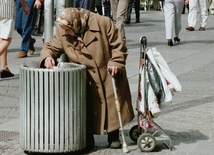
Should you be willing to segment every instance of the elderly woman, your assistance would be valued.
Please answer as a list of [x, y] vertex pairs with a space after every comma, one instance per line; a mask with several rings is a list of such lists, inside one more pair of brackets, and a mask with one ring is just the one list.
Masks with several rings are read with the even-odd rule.
[[[112, 84], [111, 76], [115, 78], [118, 91], [118, 96], [121, 108], [122, 123], [124, 125], [130, 122], [134, 118], [134, 114], [131, 102], [131, 96], [125, 68], [126, 60], [128, 53], [120, 33], [113, 23], [110, 18], [102, 16], [81, 8], [67, 8], [62, 11], [57, 19], [58, 27], [55, 36], [51, 41], [47, 42], [41, 52], [41, 65], [47, 68], [52, 68], [56, 65], [56, 61], [57, 56], [65, 52], [70, 61], [79, 64], [84, 64], [87, 68], [87, 144], [86, 148], [90, 149], [94, 148], [94, 139], [93, 134], [104, 134], [105, 129], [108, 134], [108, 140], [110, 148], [120, 148], [121, 144], [119, 140], [119, 124]], [[112, 68], [111, 75], [108, 72], [108, 68]]]

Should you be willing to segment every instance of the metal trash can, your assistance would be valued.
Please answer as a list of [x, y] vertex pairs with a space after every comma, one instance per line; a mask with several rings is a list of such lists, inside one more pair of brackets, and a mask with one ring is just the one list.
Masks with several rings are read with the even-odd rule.
[[33, 152], [56, 153], [79, 151], [85, 148], [86, 144], [86, 66], [72, 63], [62, 63], [62, 68], [60, 67], [56, 69], [46, 69], [25, 67], [24, 65], [20, 66], [20, 137], [20, 147], [26, 151]]

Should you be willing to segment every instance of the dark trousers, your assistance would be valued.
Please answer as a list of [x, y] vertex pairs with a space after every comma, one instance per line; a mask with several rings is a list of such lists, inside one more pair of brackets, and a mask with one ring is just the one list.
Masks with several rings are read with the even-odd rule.
[[90, 0], [74, 0], [74, 7], [78, 8], [78, 7], [82, 8], [87, 9], [89, 10]]
[[136, 16], [136, 19], [139, 19], [140, 17], [140, 0], [129, 0], [127, 12], [127, 19], [130, 20], [131, 18], [131, 16], [133, 4], [134, 3], [135, 12]]
[[42, 3], [42, 7], [40, 9], [36, 10], [35, 20], [33, 29], [32, 34], [42, 34], [44, 30], [44, 3]]
[[110, 1], [105, 1], [107, 2], [103, 2], [104, 8], [104, 15], [110, 17], [111, 19], [111, 6]]
[[112, 143], [110, 142], [115, 141], [119, 140], [119, 129], [108, 133], [108, 143]]
[[98, 14], [103, 15], [102, 10], [102, 5], [101, 0], [90, 0], [90, 5], [89, 10], [93, 12], [95, 12], [95, 7], [96, 7]]

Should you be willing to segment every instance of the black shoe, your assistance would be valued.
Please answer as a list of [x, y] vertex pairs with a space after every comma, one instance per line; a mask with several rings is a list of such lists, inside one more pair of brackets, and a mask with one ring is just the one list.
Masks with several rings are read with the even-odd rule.
[[180, 42], [180, 38], [176, 37], [174, 37], [174, 41], [175, 43], [178, 42], [179, 43]]
[[36, 32], [31, 34], [34, 36], [42, 36], [44, 34], [42, 33]]
[[130, 24], [130, 18], [129, 20], [128, 18], [124, 20], [125, 25], [126, 24]]
[[32, 56], [34, 53], [35, 49], [34, 45], [36, 41], [36, 39], [34, 38], [32, 38], [29, 45], [28, 51]]
[[140, 23], [140, 19], [136, 19], [136, 23]]
[[115, 141], [111, 141], [113, 142], [109, 143], [109, 147], [112, 149], [121, 149], [122, 145], [121, 147], [121, 143], [119, 139]]
[[173, 46], [173, 44], [172, 39], [168, 39], [168, 46]]
[[108, 139], [109, 147], [113, 149], [117, 149], [121, 148], [121, 144], [119, 138], [119, 129], [108, 133]]
[[14, 75], [14, 74], [5, 70], [2, 70], [0, 73], [1, 78], [7, 78], [15, 76]]

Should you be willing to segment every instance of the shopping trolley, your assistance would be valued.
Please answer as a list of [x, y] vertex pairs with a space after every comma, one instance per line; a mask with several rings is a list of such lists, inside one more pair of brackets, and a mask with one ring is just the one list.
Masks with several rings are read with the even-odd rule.
[[132, 127], [129, 132], [129, 135], [132, 140], [137, 143], [139, 149], [144, 152], [149, 152], [153, 151], [158, 141], [162, 141], [165, 146], [169, 149], [172, 150], [172, 142], [170, 136], [165, 132], [163, 130], [156, 122], [155, 124], [154, 117], [155, 117], [151, 112], [148, 107], [148, 66], [147, 45], [147, 38], [144, 36], [140, 38], [140, 61], [139, 70], [138, 91], [138, 97], [139, 99], [139, 94], [142, 94], [143, 98], [143, 101], [142, 101], [144, 108], [143, 112], [138, 110], [138, 108], [137, 107], [138, 124]]

